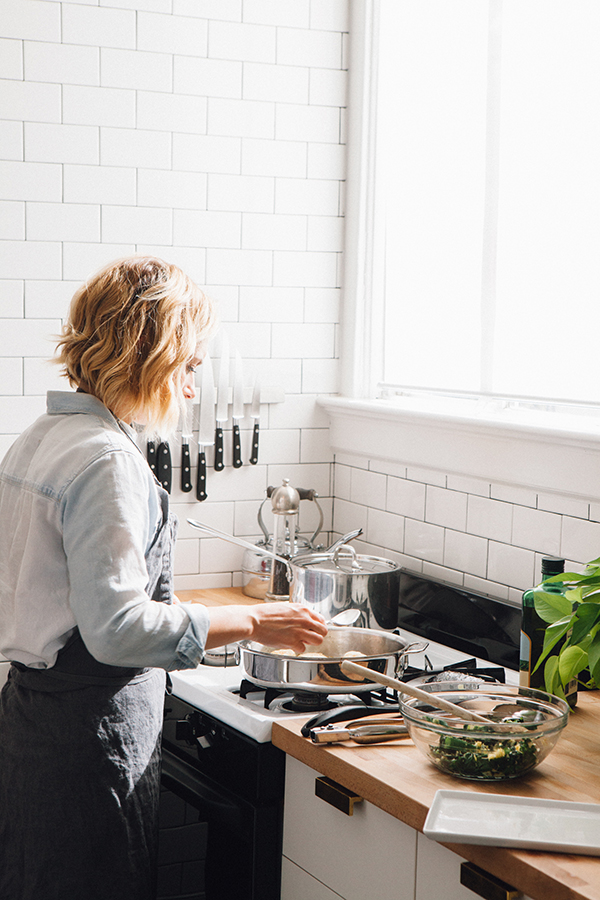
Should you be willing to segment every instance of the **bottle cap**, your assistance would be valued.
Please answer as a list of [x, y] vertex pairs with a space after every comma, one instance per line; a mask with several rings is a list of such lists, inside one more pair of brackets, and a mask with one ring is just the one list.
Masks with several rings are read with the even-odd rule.
[[548, 557], [543, 557], [541, 563], [542, 576], [551, 576], [563, 573], [564, 572], [565, 560], [563, 559]]

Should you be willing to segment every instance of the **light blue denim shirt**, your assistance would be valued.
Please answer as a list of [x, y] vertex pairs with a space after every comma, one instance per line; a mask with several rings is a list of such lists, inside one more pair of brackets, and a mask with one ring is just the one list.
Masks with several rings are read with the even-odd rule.
[[49, 668], [77, 625], [89, 652], [101, 662], [117, 666], [155, 666], [170, 670], [194, 667], [201, 661], [210, 619], [205, 607], [187, 604], [167, 604], [151, 601], [145, 591], [148, 578], [144, 556], [160, 524], [160, 506], [155, 480], [130, 428], [117, 420], [98, 399], [86, 394], [54, 391], [48, 394], [47, 411], [15, 441], [0, 465], [0, 650], [7, 658], [34, 667]]

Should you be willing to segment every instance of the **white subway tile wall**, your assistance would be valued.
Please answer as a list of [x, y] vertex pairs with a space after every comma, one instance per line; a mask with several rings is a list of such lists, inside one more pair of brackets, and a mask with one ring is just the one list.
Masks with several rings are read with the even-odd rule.
[[[242, 423], [243, 468], [233, 470], [228, 440], [224, 472], [208, 471], [208, 500], [201, 504], [179, 489], [180, 447], [174, 446], [173, 506], [181, 522], [176, 557], [176, 587], [182, 589], [241, 584], [242, 549], [200, 534], [186, 523], [188, 516], [253, 541], [262, 536], [256, 517], [267, 487], [286, 477], [297, 486], [318, 491], [326, 532], [337, 535], [361, 526], [365, 532], [356, 546], [449, 582], [518, 602], [521, 591], [537, 581], [541, 554], [564, 555], [573, 567], [596, 555], [600, 536], [600, 503], [373, 459], [331, 455], [327, 418], [315, 403], [316, 395], [338, 391], [338, 338], [343, 230], [349, 0], [19, 0], [0, 0], [0, 454], [44, 408], [44, 392], [62, 384], [56, 369], [47, 362], [77, 284], [110, 259], [133, 252], [156, 253], [180, 265], [214, 297], [231, 344], [243, 357], [248, 388], [258, 373], [265, 389], [278, 389], [286, 402], [262, 405], [259, 464], [248, 466], [252, 420], [247, 414]], [[300, 504], [301, 529], [310, 535], [319, 521], [314, 503]]]
[[365, 532], [353, 545], [362, 552], [383, 555], [412, 570], [520, 605], [522, 592], [540, 580], [541, 556], [547, 555], [565, 558], [568, 571], [582, 571], [583, 565], [597, 556], [600, 543], [600, 504], [586, 502], [579, 497], [545, 493], [455, 476], [450, 473], [411, 467], [374, 458], [368, 459], [337, 454], [334, 468], [334, 534], [339, 535], [361, 526]]
[[[202, 505], [179, 489], [180, 449], [175, 441], [172, 501], [181, 523], [176, 556], [176, 585], [179, 589], [240, 584], [242, 549], [201, 535], [187, 524], [188, 516], [252, 539], [263, 536], [256, 517], [267, 486], [287, 477], [298, 486], [317, 490], [325, 513], [324, 532], [332, 532], [333, 459], [328, 440], [328, 420], [315, 404], [316, 394], [337, 391], [338, 365], [336, 343], [343, 243], [342, 184], [345, 177], [345, 149], [341, 137], [347, 78], [344, 55], [348, 0], [65, 0], [59, 4], [42, 0], [0, 1], [0, 454], [42, 410], [46, 390], [69, 387], [49, 361], [72, 295], [81, 280], [115, 257], [135, 252], [154, 253], [178, 263], [214, 297], [231, 346], [243, 355], [247, 388], [258, 374], [265, 391], [277, 391], [286, 402], [261, 405], [259, 464], [249, 465], [252, 418], [242, 419], [243, 468], [232, 469], [229, 422], [225, 472], [208, 471], [208, 498]], [[318, 521], [313, 504], [301, 504], [301, 529], [312, 533]]]

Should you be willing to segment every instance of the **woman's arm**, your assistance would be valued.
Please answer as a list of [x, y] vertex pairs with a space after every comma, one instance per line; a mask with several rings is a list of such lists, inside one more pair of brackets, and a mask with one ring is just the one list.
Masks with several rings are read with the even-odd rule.
[[243, 639], [251, 639], [263, 644], [277, 648], [289, 648], [299, 653], [303, 652], [308, 644], [315, 645], [320, 644], [327, 633], [327, 628], [322, 616], [306, 607], [285, 602], [266, 603], [249, 606], [216, 607], [209, 610], [210, 624], [206, 644], [206, 650]]

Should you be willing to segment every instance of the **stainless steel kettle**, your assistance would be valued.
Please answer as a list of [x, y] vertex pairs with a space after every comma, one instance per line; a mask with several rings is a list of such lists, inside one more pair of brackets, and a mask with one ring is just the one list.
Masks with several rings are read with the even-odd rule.
[[[273, 538], [266, 526], [263, 517], [263, 508], [266, 502], [271, 499], [273, 492], [278, 489], [273, 486], [269, 486], [266, 491], [266, 495], [259, 508], [257, 517], [259, 526], [265, 537], [256, 543], [256, 551], [246, 550], [244, 554], [242, 566], [242, 592], [246, 595], [263, 601], [269, 588], [272, 563], [272, 558], [266, 555], [261, 551], [265, 550], [273, 552]], [[322, 529], [324, 518], [322, 509], [317, 500], [318, 495], [315, 490], [298, 488], [299, 499], [313, 502], [318, 510], [319, 520], [317, 527], [309, 538], [300, 535], [300, 525], [298, 520], [296, 527], [296, 534], [287, 536], [286, 545], [287, 551], [286, 556], [290, 556], [292, 547], [294, 553], [304, 553], [322, 549], [322, 545], [316, 545], [315, 542]]]

